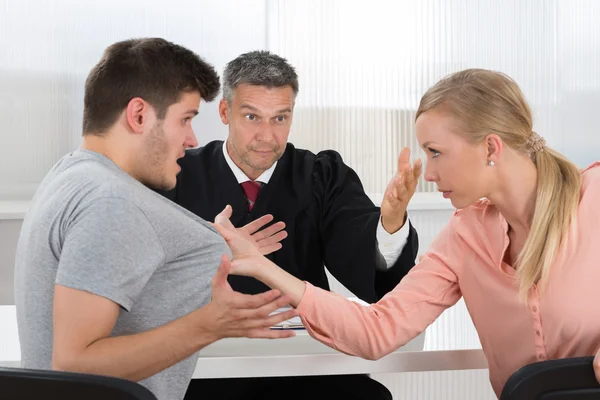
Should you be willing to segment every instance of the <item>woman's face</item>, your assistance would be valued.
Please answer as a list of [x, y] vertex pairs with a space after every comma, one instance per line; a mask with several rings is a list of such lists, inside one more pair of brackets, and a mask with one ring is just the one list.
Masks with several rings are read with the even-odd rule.
[[488, 190], [490, 180], [486, 146], [482, 144], [474, 144], [466, 140], [467, 135], [462, 135], [456, 122], [450, 114], [442, 110], [430, 110], [420, 115], [416, 122], [416, 135], [419, 143], [426, 153], [426, 163], [424, 177], [427, 181], [436, 183], [439, 190], [445, 198], [449, 198], [454, 206], [459, 209], [464, 208], [484, 197]]

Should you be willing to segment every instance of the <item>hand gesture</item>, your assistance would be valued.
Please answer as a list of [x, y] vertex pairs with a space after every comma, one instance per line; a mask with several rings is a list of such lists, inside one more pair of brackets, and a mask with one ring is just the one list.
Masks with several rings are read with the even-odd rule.
[[211, 323], [204, 328], [212, 330], [215, 337], [219, 339], [229, 337], [270, 338], [285, 338], [294, 336], [295, 332], [288, 330], [274, 330], [270, 328], [278, 323], [294, 317], [298, 315], [295, 309], [271, 315], [275, 311], [289, 304], [289, 298], [280, 295], [279, 291], [273, 290], [258, 295], [247, 295], [233, 291], [227, 280], [231, 267], [230, 260], [224, 254], [220, 265], [212, 281], [212, 300], [206, 307]]
[[230, 224], [221, 224], [215, 223], [213, 225], [225, 240], [232, 253], [234, 264], [233, 269], [230, 269], [229, 274], [255, 277], [257, 279], [261, 280], [261, 263], [265, 261], [265, 257], [261, 254], [260, 249], [254, 244], [252, 240], [245, 232], [235, 228]]
[[262, 255], [266, 255], [281, 249], [282, 246], [280, 242], [287, 237], [287, 232], [283, 230], [285, 227], [285, 223], [280, 221], [264, 229], [261, 229], [275, 218], [271, 215], [265, 215], [240, 228], [235, 228], [230, 221], [232, 210], [231, 206], [227, 205], [224, 210], [215, 217], [215, 223], [224, 227], [230, 230], [235, 230], [244, 238], [256, 247]]
[[406, 146], [401, 152], [398, 158], [398, 165], [396, 174], [389, 183], [382, 200], [381, 208], [382, 226], [388, 233], [392, 234], [399, 230], [405, 224], [406, 210], [409, 202], [415, 192], [418, 181], [422, 168], [422, 163], [420, 159], [417, 159], [412, 167], [410, 164], [410, 149]]

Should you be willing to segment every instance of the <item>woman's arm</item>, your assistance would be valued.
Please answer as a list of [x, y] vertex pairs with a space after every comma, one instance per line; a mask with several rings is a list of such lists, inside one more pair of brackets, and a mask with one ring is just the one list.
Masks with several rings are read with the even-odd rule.
[[[305, 282], [288, 273], [266, 258], [264, 257], [257, 258], [257, 261], [251, 261], [256, 263], [256, 270], [257, 272], [255, 277], [270, 287], [279, 289], [281, 293], [286, 293], [286, 296], [290, 298], [290, 305], [297, 307], [301, 300], [304, 294], [306, 286]], [[249, 261], [242, 261], [234, 260], [232, 264], [232, 274], [236, 274], [240, 265]]]
[[323, 343], [342, 352], [368, 359], [377, 359], [395, 350], [417, 336], [447, 308], [456, 303], [461, 297], [458, 279], [454, 271], [449, 265], [460, 265], [463, 253], [456, 243], [448, 243], [449, 238], [455, 236], [449, 225], [438, 236], [432, 245], [432, 250], [424, 256], [422, 261], [410, 271], [395, 289], [375, 304], [365, 307], [350, 301], [339, 295], [317, 288], [294, 277], [260, 255], [252, 244], [245, 240], [238, 234], [221, 226], [216, 226], [231, 247], [234, 257], [231, 273], [246, 276], [253, 276], [291, 299], [290, 304], [296, 308], [309, 334]]

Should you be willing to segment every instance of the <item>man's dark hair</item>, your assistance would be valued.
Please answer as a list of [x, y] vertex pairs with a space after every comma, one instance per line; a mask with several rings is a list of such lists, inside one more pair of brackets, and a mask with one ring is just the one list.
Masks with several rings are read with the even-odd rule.
[[205, 101], [212, 101], [217, 95], [220, 88], [219, 77], [214, 68], [190, 50], [160, 38], [127, 39], [113, 44], [105, 50], [102, 58], [89, 74], [85, 84], [83, 127], [83, 135], [94, 134], [99, 135], [106, 132], [116, 121], [118, 117], [132, 98], [139, 97], [151, 104], [155, 108], [158, 119], [163, 119], [169, 106], [179, 101], [184, 93], [197, 91]]
[[264, 86], [268, 88], [278, 88], [290, 85], [295, 96], [299, 91], [298, 78], [294, 68], [283, 58], [270, 52], [261, 50], [249, 52], [241, 55], [227, 64], [224, 71], [223, 80], [223, 95], [230, 106], [234, 90], [241, 84]]

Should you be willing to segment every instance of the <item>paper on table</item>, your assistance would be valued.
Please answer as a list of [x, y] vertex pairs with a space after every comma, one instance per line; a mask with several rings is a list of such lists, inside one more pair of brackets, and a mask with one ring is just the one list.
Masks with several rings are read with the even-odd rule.
[[[273, 326], [272, 329], [304, 329], [303, 323], [302, 322], [299, 316], [297, 316], [290, 319], [281, 322]], [[290, 307], [283, 307], [271, 314], [276, 314], [289, 310], [290, 310]]]
[[[281, 322], [273, 326], [271, 329], [304, 329], [304, 327], [300, 317], [297, 316], [290, 319]], [[353, 302], [355, 302], [363, 306], [368, 306], [369, 304], [360, 299], [356, 297], [352, 297], [347, 299]], [[289, 307], [284, 307], [275, 311], [270, 315], [274, 315], [292, 309]]]

